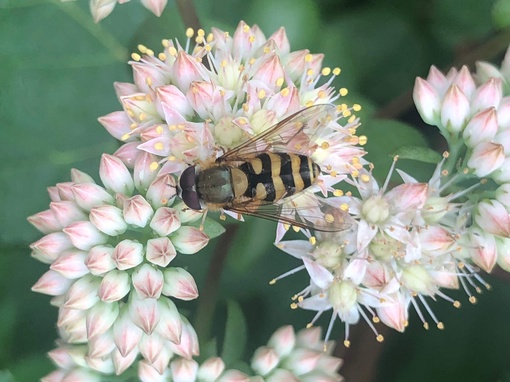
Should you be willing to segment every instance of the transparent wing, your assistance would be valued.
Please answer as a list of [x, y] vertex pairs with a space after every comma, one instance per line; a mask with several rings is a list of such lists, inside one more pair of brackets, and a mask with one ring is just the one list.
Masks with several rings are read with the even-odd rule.
[[263, 133], [252, 138], [233, 149], [227, 152], [217, 160], [218, 162], [235, 161], [243, 160], [251, 158], [259, 154], [264, 151], [279, 152], [289, 152], [302, 154], [309, 156], [314, 148], [316, 138], [320, 136], [322, 132], [335, 117], [336, 106], [328, 104], [321, 105], [315, 105], [301, 110], [281, 121]]
[[241, 214], [245, 214], [283, 223], [303, 228], [326, 232], [336, 232], [344, 230], [351, 226], [347, 222], [350, 216], [338, 206], [334, 206], [326, 199], [320, 197], [313, 193], [305, 191], [292, 197], [284, 199], [281, 203], [275, 203], [256, 201], [249, 201], [228, 209]]

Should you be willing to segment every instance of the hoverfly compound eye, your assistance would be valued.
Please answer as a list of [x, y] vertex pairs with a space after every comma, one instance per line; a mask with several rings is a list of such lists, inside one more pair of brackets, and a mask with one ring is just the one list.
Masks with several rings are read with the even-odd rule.
[[181, 196], [184, 203], [190, 208], [194, 210], [200, 210], [202, 209], [197, 191], [196, 190], [196, 175], [195, 166], [190, 166], [183, 171], [180, 177], [179, 183], [181, 190]]

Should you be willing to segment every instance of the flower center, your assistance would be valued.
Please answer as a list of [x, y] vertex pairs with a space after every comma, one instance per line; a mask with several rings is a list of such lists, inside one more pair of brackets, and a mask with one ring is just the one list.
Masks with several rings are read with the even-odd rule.
[[361, 210], [363, 216], [369, 223], [378, 224], [385, 222], [389, 215], [390, 214], [388, 202], [380, 195], [374, 195], [364, 201]]

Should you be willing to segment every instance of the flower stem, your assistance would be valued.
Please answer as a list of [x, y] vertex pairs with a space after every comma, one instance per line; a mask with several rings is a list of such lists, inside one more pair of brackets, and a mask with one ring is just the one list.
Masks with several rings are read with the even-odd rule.
[[176, 0], [177, 7], [181, 16], [182, 20], [186, 27], [192, 27], [195, 31], [202, 28], [192, 0]]
[[233, 242], [234, 237], [238, 229], [238, 225], [226, 225], [226, 231], [221, 237], [216, 247], [210, 262], [205, 284], [201, 292], [194, 322], [194, 326], [201, 344], [209, 342], [212, 319], [217, 302], [219, 285], [221, 276], [228, 253], [230, 247]]

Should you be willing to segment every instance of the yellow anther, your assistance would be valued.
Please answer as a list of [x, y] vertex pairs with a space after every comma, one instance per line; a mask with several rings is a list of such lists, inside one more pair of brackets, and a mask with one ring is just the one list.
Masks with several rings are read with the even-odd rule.
[[310, 107], [314, 105], [314, 102], [310, 100], [306, 102], [305, 105], [306, 107]]
[[151, 77], [147, 77], [145, 81], [148, 86], [152, 86], [152, 82], [153, 84]]
[[353, 110], [357, 112], [361, 110], [362, 109], [361, 105], [357, 104], [354, 104], [352, 107]]
[[194, 33], [194, 29], [190, 27], [186, 29], [186, 36], [187, 38], [191, 38], [193, 37], [195, 32]]
[[251, 35], [252, 36], [249, 36], [248, 40], [251, 44], [252, 43], [255, 41], [255, 36]]
[[259, 99], [263, 99], [266, 95], [266, 93], [264, 89], [260, 89], [257, 94], [257, 95]]
[[330, 172], [330, 176], [335, 177], [338, 175], [337, 171], [334, 170]]
[[347, 203], [342, 203], [339, 208], [343, 211], [346, 212], [349, 210], [349, 207]]
[[136, 53], [132, 53], [131, 56], [131, 58], [135, 61], [140, 61], [141, 59], [141, 58], [140, 54]]
[[154, 55], [154, 51], [150, 49], [147, 49], [146, 54], [149, 56], [153, 57]]
[[199, 35], [195, 38], [195, 42], [198, 44], [202, 44], [204, 41], [204, 37]]
[[427, 330], [429, 329], [429, 325], [428, 322], [424, 322], [423, 325], [424, 329]]
[[206, 51], [210, 52], [212, 49], [211, 45], [207, 44], [206, 44], [204, 48], [205, 48]]
[[349, 110], [345, 110], [342, 112], [342, 116], [346, 118], [351, 116], [351, 111]]
[[474, 296], [470, 296], [469, 298], [469, 302], [472, 304], [476, 304], [477, 302], [477, 298]]
[[358, 142], [360, 145], [364, 145], [366, 144], [368, 139], [367, 138], [365, 135], [362, 135], [358, 137]]
[[159, 52], [158, 57], [161, 61], [166, 61], [167, 57], [164, 53], [160, 53]]
[[280, 87], [282, 86], [284, 82], [284, 78], [282, 77], [281, 77], [277, 79], [276, 82], [276, 86]]
[[202, 29], [198, 29], [197, 34], [199, 36], [203, 36], [201, 37], [205, 36], [205, 31]]
[[360, 178], [362, 182], [365, 182], [366, 183], [370, 181], [370, 176], [366, 174], [362, 174]]
[[177, 158], [174, 156], [169, 156], [168, 159], [168, 161], [176, 161]]
[[158, 151], [160, 151], [164, 149], [164, 146], [162, 142], [156, 142], [154, 145], [154, 149]]
[[297, 226], [292, 226], [292, 228], [295, 232], [299, 232], [301, 228]]
[[125, 134], [121, 136], [121, 141], [125, 141], [129, 139], [130, 138], [130, 134], [128, 133]]
[[169, 54], [173, 56], [176, 56], [177, 54], [177, 49], [175, 47], [171, 46], [168, 49]]
[[130, 130], [133, 130], [137, 128], [138, 126], [138, 124], [136, 123], [132, 123], [130, 126]]
[[334, 68], [332, 72], [333, 72], [333, 75], [338, 76], [340, 74], [341, 70], [341, 69], [337, 67], [335, 68]]
[[285, 223], [284, 224], [284, 228], [287, 232], [290, 228], [290, 225]]
[[323, 141], [325, 142], [322, 142], [321, 146], [320, 146], [323, 150], [327, 150], [330, 146], [328, 142], [327, 141]]
[[437, 328], [441, 330], [444, 330], [445, 328], [444, 323], [440, 322], [437, 323]]
[[343, 88], [339, 89], [339, 94], [342, 96], [346, 96], [348, 93], [348, 89], [346, 88]]
[[242, 125], [240, 126], [247, 124], [248, 122], [248, 120], [246, 118], [242, 117], [240, 117], [237, 121], [239, 125]]
[[147, 49], [148, 48], [144, 45], [142, 44], [138, 44], [140, 45], [137, 45], [137, 49], [142, 53], [146, 53]]
[[213, 33], [209, 33], [207, 36], [206, 41], [209, 43], [213, 41], [214, 40], [214, 36]]
[[314, 73], [313, 69], [308, 69], [306, 73], [308, 74], [306, 75], [311, 77]]
[[149, 166], [150, 171], [152, 172], [156, 171], [159, 167], [159, 164], [156, 162], [151, 162]]
[[311, 62], [313, 58], [313, 55], [311, 54], [306, 54], [304, 60], [305, 58], [305, 62]]
[[252, 65], [256, 62], [256, 59], [254, 58], [252, 58], [249, 60], [249, 64]]
[[275, 284], [277, 280], [275, 279], [273, 279], [270, 281], [269, 282], [270, 285], [274, 285]]
[[249, 32], [250, 28], [248, 25], [244, 25], [243, 27], [243, 31], [246, 33]]
[[326, 67], [322, 69], [321, 73], [323, 76], [327, 76], [331, 73], [331, 69], [328, 67]]
[[344, 195], [344, 194], [343, 190], [334, 190], [333, 195], [337, 197], [340, 197]]
[[311, 236], [309, 239], [310, 244], [315, 245], [317, 241], [315, 236]]
[[144, 121], [147, 117], [148, 116], [144, 113], [140, 113], [139, 115], [139, 119], [140, 121]]
[[379, 317], [378, 316], [374, 316], [373, 315], [372, 320], [374, 323], [379, 323], [380, 321]]
[[308, 329], [312, 327], [313, 327], [313, 323], [309, 323], [307, 324], [306, 325], [307, 330]]
[[169, 40], [167, 39], [162, 39], [161, 44], [162, 42], [163, 47], [168, 48], [169, 46]]
[[349, 348], [351, 343], [349, 340], [344, 340], [343, 343], [346, 348]]
[[382, 341], [383, 343], [384, 339], [383, 335], [379, 334], [376, 336], [376, 340], [381, 343]]
[[286, 88], [282, 89], [280, 93], [283, 97], [287, 97], [290, 93], [290, 92], [289, 88]]
[[327, 223], [333, 223], [334, 221], [335, 220], [333, 215], [329, 214], [325, 214], [325, 219]]
[[323, 90], [320, 90], [317, 95], [318, 95], [318, 98], [322, 99], [327, 97], [327, 93]]
[[295, 303], [291, 303], [290, 306], [291, 309], [297, 309], [298, 307], [299, 306]]
[[359, 176], [359, 171], [355, 170], [354, 169], [351, 173], [352, 176], [356, 178]]

